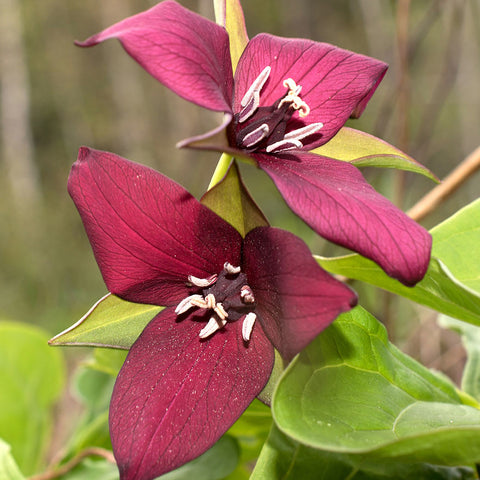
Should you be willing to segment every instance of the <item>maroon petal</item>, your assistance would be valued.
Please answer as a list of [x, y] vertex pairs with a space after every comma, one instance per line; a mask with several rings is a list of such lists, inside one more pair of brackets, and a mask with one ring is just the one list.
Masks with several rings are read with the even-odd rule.
[[240, 60], [235, 76], [234, 113], [241, 110], [240, 102], [247, 90], [263, 69], [267, 66], [271, 67], [270, 77], [260, 93], [260, 106], [272, 105], [286, 94], [287, 90], [283, 84], [284, 80], [291, 78], [302, 87], [300, 96], [310, 107], [310, 114], [303, 119], [298, 118], [298, 113], [294, 114], [291, 129], [298, 128], [307, 123], [323, 122], [323, 127], [315, 137], [315, 141], [308, 142], [308, 137], [304, 143], [306, 149], [312, 149], [325, 143], [334, 136], [350, 116], [359, 116], [389, 67], [383, 62], [324, 43], [320, 43], [302, 39], [288, 39], [265, 34], [260, 34], [252, 39], [247, 46]]
[[241, 334], [241, 322], [229, 323], [207, 340], [201, 340], [198, 335], [204, 323], [187, 320], [176, 322], [173, 309], [167, 309], [158, 315], [146, 328], [131, 349], [116, 381], [110, 407], [110, 430], [114, 453], [120, 470], [121, 480], [149, 480], [176, 468], [198, 456], [211, 447], [234, 422], [264, 387], [271, 373], [274, 357], [273, 348], [263, 333], [260, 325], [255, 325], [249, 344], [243, 342]]
[[222, 27], [188, 10], [171, 0], [166, 0], [146, 11], [128, 18], [93, 36], [82, 42], [77, 42], [78, 46], [89, 47], [111, 38], [119, 39], [126, 51], [148, 72], [159, 81], [182, 97], [196, 104], [214, 111], [231, 112], [231, 97], [233, 78], [229, 47], [228, 35]]
[[247, 234], [244, 244], [244, 264], [249, 284], [253, 290], [257, 306], [256, 311], [268, 337], [285, 359], [289, 360], [307, 345], [341, 313], [350, 310], [357, 302], [356, 293], [324, 271], [313, 258], [307, 246], [301, 239], [286, 231], [268, 227], [259, 227]]
[[238, 265], [240, 259], [241, 237], [237, 231], [214, 213], [202, 205], [182, 187], [161, 174], [147, 167], [131, 162], [113, 154], [83, 147], [69, 177], [68, 189], [80, 213], [97, 261], [109, 291], [129, 301], [162, 305], [171, 305], [188, 295], [186, 284], [188, 274], [205, 278], [222, 270], [225, 261]]
[[348, 163], [303, 152], [295, 152], [295, 154], [278, 156], [254, 155], [260, 167], [272, 178], [290, 208], [318, 233], [327, 239], [357, 252], [375, 261], [391, 276], [408, 285], [413, 285], [423, 278], [428, 267], [432, 241], [429, 233], [386, 199], [375, 191], [365, 180], [358, 169]]

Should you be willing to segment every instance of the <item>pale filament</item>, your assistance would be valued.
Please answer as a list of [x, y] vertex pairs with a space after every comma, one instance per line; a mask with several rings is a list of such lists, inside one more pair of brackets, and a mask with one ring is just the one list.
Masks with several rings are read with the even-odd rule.
[[300, 85], [296, 85], [296, 82], [292, 78], [284, 79], [283, 86], [289, 89], [288, 90], [287, 94], [280, 102], [278, 107], [285, 103], [291, 103], [291, 105], [295, 110], [299, 111], [299, 116], [303, 118], [307, 116], [310, 112], [310, 108], [306, 102], [302, 100], [299, 96], [302, 88]]

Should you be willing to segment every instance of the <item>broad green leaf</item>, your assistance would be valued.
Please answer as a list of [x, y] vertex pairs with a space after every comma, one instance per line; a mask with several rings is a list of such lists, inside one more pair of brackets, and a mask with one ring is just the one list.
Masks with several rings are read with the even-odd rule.
[[324, 145], [313, 150], [312, 152], [320, 155], [340, 160], [349, 162], [358, 167], [371, 167], [392, 168], [419, 173], [437, 182], [437, 177], [425, 167], [412, 158], [393, 146], [378, 138], [361, 131], [356, 130], [348, 127], [343, 127], [336, 135], [336, 136]]
[[232, 162], [224, 178], [212, 188], [202, 197], [201, 202], [230, 224], [244, 237], [251, 230], [256, 227], [268, 225], [268, 222], [248, 192], [242, 181], [236, 162]]
[[87, 366], [92, 369], [105, 373], [116, 378], [116, 377], [126, 358], [128, 352], [124, 350], [103, 348], [95, 348], [93, 357], [88, 361]]
[[407, 287], [384, 273], [382, 269], [372, 261], [356, 254], [341, 257], [329, 258], [317, 256], [315, 257], [321, 266], [331, 273], [362, 281], [413, 300], [420, 304], [425, 305], [437, 311], [476, 325], [480, 325], [480, 296], [456, 280], [445, 265], [438, 259], [432, 258], [427, 272], [423, 280], [414, 287]]
[[467, 361], [464, 368], [462, 379], [462, 389], [471, 396], [480, 401], [480, 328], [465, 323], [451, 317], [441, 316], [438, 321], [441, 326], [454, 330], [460, 334], [462, 339], [463, 344], [467, 352]]
[[1, 439], [0, 440], [0, 479], [5, 480], [25, 480], [25, 477], [23, 476], [11, 454], [10, 450], [10, 446]]
[[106, 347], [122, 349], [129, 349], [148, 323], [161, 311], [163, 307], [128, 302], [116, 296], [109, 293], [96, 302], [86, 314], [76, 323], [50, 340], [50, 345], [60, 345], [93, 346]]
[[462, 403], [463, 398], [452, 384], [443, 377], [436, 375], [400, 351], [388, 341], [385, 328], [373, 317], [359, 306], [349, 312], [343, 314], [290, 364], [279, 383], [272, 402], [273, 417], [281, 431], [303, 445], [331, 452], [364, 455], [374, 464], [378, 462], [401, 461], [408, 463], [418, 462], [454, 466], [480, 462], [480, 409]]
[[433, 254], [444, 262], [455, 277], [465, 285], [480, 293], [480, 199], [477, 200], [463, 208], [446, 220], [432, 229], [431, 232], [434, 239], [433, 250]]
[[30, 475], [36, 472], [42, 463], [47, 448], [52, 426], [52, 406], [59, 397], [64, 384], [64, 364], [61, 352], [48, 347], [48, 335], [39, 328], [23, 323], [2, 321], [0, 325], [0, 437], [10, 444], [13, 456], [24, 474]]
[[409, 479], [416, 480], [472, 480], [477, 478], [473, 470], [469, 468], [456, 468], [437, 466], [426, 464], [413, 464], [395, 463], [383, 464], [377, 463], [369, 468], [362, 464], [363, 457], [342, 455], [310, 448], [297, 442], [283, 434], [278, 428], [274, 426], [256, 464], [251, 480], [277, 479], [290, 480], [401, 480]]
[[119, 473], [116, 465], [105, 460], [94, 459], [94, 457], [90, 458], [87, 458], [83, 461], [74, 469], [65, 475], [60, 476], [61, 480], [119, 480]]
[[235, 71], [239, 59], [248, 42], [248, 37], [242, 8], [239, 0], [214, 0], [214, 5], [216, 22], [227, 29], [229, 37], [230, 51], [233, 71]]
[[224, 435], [212, 448], [199, 457], [177, 469], [157, 478], [161, 480], [219, 480], [224, 478], [234, 470], [238, 461], [238, 450], [237, 441], [228, 435]]

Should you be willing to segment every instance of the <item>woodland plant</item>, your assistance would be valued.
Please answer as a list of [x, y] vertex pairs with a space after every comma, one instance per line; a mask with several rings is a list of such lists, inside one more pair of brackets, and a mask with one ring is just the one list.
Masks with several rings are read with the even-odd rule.
[[[408, 357], [389, 342], [384, 326], [363, 308], [347, 279], [359, 279], [443, 313], [443, 323], [461, 332], [470, 343], [469, 353], [475, 358], [480, 320], [480, 268], [464, 258], [478, 250], [479, 201], [473, 203], [428, 232], [369, 185], [356, 165], [411, 170], [436, 180], [431, 172], [400, 150], [368, 134], [344, 126], [348, 118], [359, 118], [387, 71], [386, 63], [324, 43], [259, 34], [249, 41], [239, 0], [214, 0], [217, 24], [170, 0], [166, 0], [146, 11], [126, 19], [77, 44], [86, 48], [112, 38], [118, 39], [129, 55], [162, 84], [192, 103], [224, 115], [219, 128], [180, 142], [179, 146], [222, 153], [208, 189], [200, 200], [161, 173], [108, 152], [82, 147], [69, 176], [68, 190], [78, 210], [108, 291], [79, 322], [50, 340], [51, 345], [86, 345], [109, 348], [96, 351], [96, 368], [117, 376], [109, 404], [109, 430], [114, 461], [108, 452], [109, 443], [88, 445], [96, 419], [105, 418], [105, 409], [92, 415], [81, 436], [75, 437], [60, 464], [42, 478], [67, 477], [83, 458], [77, 446], [86, 443], [88, 453], [100, 454], [117, 465], [107, 472], [124, 480], [149, 480], [158, 478], [299, 479], [476, 478], [475, 465], [480, 462], [479, 373], [475, 363], [467, 363], [462, 389]], [[289, 207], [320, 236], [357, 253], [329, 258], [313, 255], [301, 237], [270, 225], [240, 177], [241, 162], [252, 164], [271, 178]]]

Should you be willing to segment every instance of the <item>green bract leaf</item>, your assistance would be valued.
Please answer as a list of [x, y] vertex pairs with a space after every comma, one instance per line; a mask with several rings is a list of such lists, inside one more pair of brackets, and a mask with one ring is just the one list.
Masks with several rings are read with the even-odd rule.
[[29, 475], [36, 472], [42, 463], [51, 430], [51, 408], [61, 393], [64, 382], [64, 365], [61, 353], [48, 347], [48, 335], [37, 327], [15, 322], [0, 322], [0, 437], [6, 440], [11, 446], [13, 455], [23, 473]]
[[413, 300], [420, 304], [425, 305], [435, 310], [476, 325], [480, 325], [480, 296], [466, 287], [456, 280], [445, 265], [440, 260], [432, 258], [425, 277], [414, 287], [407, 287], [385, 274], [374, 262], [359, 255], [354, 254], [335, 258], [315, 257], [321, 266], [330, 273], [342, 275], [350, 278], [363, 281]]
[[71, 471], [66, 474], [61, 476], [61, 480], [118, 480], [119, 476], [118, 469], [116, 465], [105, 460], [101, 460], [90, 458], [86, 458], [81, 464]]
[[148, 323], [161, 311], [163, 307], [132, 303], [121, 299], [111, 294], [107, 294], [92, 306], [90, 310], [75, 324], [48, 341], [52, 345], [61, 345], [94, 346], [124, 349], [129, 349]]
[[5, 480], [25, 480], [25, 477], [21, 473], [11, 454], [9, 445], [0, 439], [0, 479]]
[[437, 182], [438, 178], [429, 170], [415, 160], [398, 149], [378, 138], [363, 132], [347, 127], [343, 127], [336, 135], [336, 136], [324, 145], [311, 151], [316, 154], [349, 162], [358, 167], [371, 167], [392, 168], [410, 171], [421, 174]]
[[463, 344], [467, 352], [467, 361], [463, 372], [462, 383], [462, 389], [467, 393], [476, 399], [480, 401], [480, 329], [477, 327], [446, 316], [439, 317], [439, 324], [444, 327], [454, 330], [461, 335]]
[[277, 479], [290, 480], [401, 480], [409, 479], [420, 480], [472, 480], [477, 478], [473, 470], [469, 468], [456, 468], [437, 466], [428, 464], [380, 463], [369, 465], [363, 465], [364, 457], [360, 455], [352, 456], [337, 454], [307, 447], [286, 436], [274, 426], [256, 464], [251, 480]]
[[444, 262], [455, 277], [465, 285], [480, 293], [480, 253], [480, 199], [477, 200], [458, 211], [458, 212], [431, 230], [432, 235], [434, 239], [433, 248], [433, 254]]
[[250, 195], [243, 183], [236, 163], [232, 162], [224, 178], [212, 188], [202, 197], [201, 202], [230, 224], [244, 237], [251, 230], [256, 227], [263, 226], [268, 226], [268, 222]]
[[332, 452], [365, 455], [373, 462], [384, 461], [423, 462], [442, 465], [469, 465], [480, 460], [480, 410], [463, 404], [454, 386], [442, 377], [435, 375], [388, 342], [385, 328], [373, 317], [359, 306], [349, 312], [343, 314], [291, 363], [279, 383], [272, 402], [272, 409], [275, 422], [284, 433], [304, 445]]

